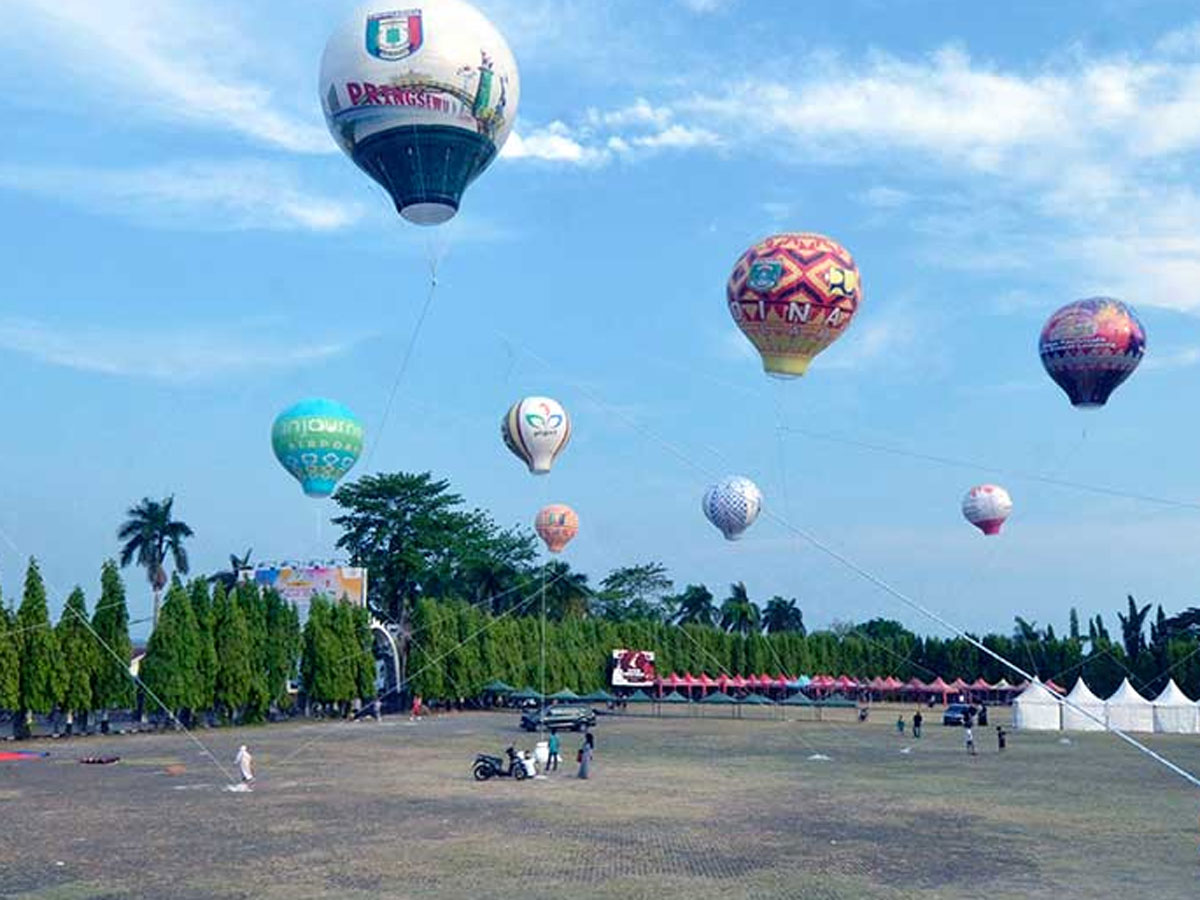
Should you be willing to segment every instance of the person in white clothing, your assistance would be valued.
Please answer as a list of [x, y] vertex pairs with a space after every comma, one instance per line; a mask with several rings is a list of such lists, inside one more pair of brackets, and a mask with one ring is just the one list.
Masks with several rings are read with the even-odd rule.
[[249, 783], [254, 781], [253, 764], [253, 758], [245, 745], [241, 745], [235, 759], [235, 763], [239, 769], [243, 783]]

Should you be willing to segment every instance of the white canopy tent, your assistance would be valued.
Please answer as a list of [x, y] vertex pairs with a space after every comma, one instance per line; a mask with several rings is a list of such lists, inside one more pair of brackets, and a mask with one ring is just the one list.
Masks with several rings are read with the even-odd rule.
[[1109, 726], [1127, 732], [1154, 732], [1154, 708], [1152, 703], [1137, 692], [1126, 677], [1117, 690], [1105, 703], [1106, 717]]
[[1192, 701], [1187, 696], [1172, 679], [1160, 694], [1153, 702], [1154, 731], [1161, 733], [1172, 733], [1193, 734], [1200, 733], [1200, 708]]
[[1106, 718], [1105, 703], [1091, 691], [1081, 676], [1067, 697], [1068, 703], [1064, 704], [1062, 714], [1064, 731], [1104, 731]]
[[1062, 725], [1062, 701], [1040, 681], [1035, 679], [1013, 702], [1013, 726], [1017, 729], [1033, 731], [1058, 731]]

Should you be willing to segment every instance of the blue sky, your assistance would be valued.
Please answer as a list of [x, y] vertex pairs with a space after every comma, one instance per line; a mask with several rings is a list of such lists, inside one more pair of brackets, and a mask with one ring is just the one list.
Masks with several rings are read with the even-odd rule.
[[[351, 4], [322, 0], [287, 9], [257, 0], [10, 0], [0, 41], [0, 103], [10, 127], [0, 158], [0, 364], [13, 431], [0, 498], [0, 575], [11, 598], [27, 555], [37, 554], [55, 591], [94, 585], [124, 509], [144, 495], [176, 494], [179, 513], [195, 527], [194, 567], [208, 571], [249, 546], [259, 558], [328, 557], [335, 534], [271, 457], [268, 435], [274, 413], [303, 395], [333, 395], [361, 413], [374, 449], [370, 469], [434, 470], [503, 523], [528, 523], [543, 501], [572, 503], [584, 524], [568, 558], [598, 579], [615, 565], [658, 558], [682, 583], [746, 581], [755, 599], [795, 595], [813, 625], [885, 615], [937, 630], [765, 518], [743, 544], [727, 545], [699, 514], [699, 498], [712, 476], [741, 472], [761, 484], [770, 507], [963, 626], [1007, 630], [1015, 613], [1064, 628], [1068, 609], [1115, 611], [1128, 591], [1172, 610], [1198, 602], [1197, 512], [1058, 488], [1012, 476], [942, 466], [815, 439], [813, 432], [1200, 503], [1191, 399], [1200, 361], [1200, 24], [1190, 3], [841, 3], [837, 18], [805, 13], [795, 0], [488, 0], [479, 4], [509, 37], [524, 86], [516, 134], [450, 226], [431, 233], [400, 222], [381, 192], [337, 152], [322, 123], [314, 81], [325, 36]], [[778, 230], [820, 230], [850, 247], [862, 269], [866, 298], [852, 329], [797, 383], [768, 380], [723, 307], [724, 279], [746, 245]], [[1101, 413], [1078, 414], [1042, 372], [1034, 348], [1042, 321], [1061, 304], [1099, 292], [1135, 303], [1150, 334], [1147, 361]], [[499, 416], [517, 396], [546, 392], [573, 411], [577, 437], [550, 480], [531, 480], [498, 440]], [[1018, 505], [1003, 540], [985, 541], [960, 519], [959, 500], [972, 483], [1003, 482]], [[378, 430], [388, 392], [425, 295], [429, 254], [441, 257], [439, 291], [385, 431]], [[150, 606], [143, 579], [129, 573], [135, 616]]]

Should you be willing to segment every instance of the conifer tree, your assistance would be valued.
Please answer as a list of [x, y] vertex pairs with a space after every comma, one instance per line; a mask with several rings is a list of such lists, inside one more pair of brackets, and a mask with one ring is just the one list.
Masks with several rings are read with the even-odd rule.
[[101, 595], [93, 614], [92, 625], [97, 637], [97, 662], [93, 684], [93, 707], [102, 711], [102, 717], [106, 718], [109, 709], [129, 709], [134, 703], [133, 684], [129, 674], [128, 665], [132, 655], [132, 645], [129, 634], [129, 619], [124, 585], [115, 562], [111, 560], [104, 562], [101, 577]]
[[213, 615], [214, 611], [208, 580], [203, 578], [193, 579], [189, 587], [189, 597], [196, 624], [197, 642], [197, 672], [195, 682], [195, 701], [197, 710], [209, 710], [213, 709], [217, 671], [217, 662]]
[[214, 691], [214, 707], [228, 721], [240, 721], [241, 715], [249, 700], [252, 675], [250, 638], [246, 621], [240, 604], [233, 598], [227, 595], [223, 587], [218, 585], [213, 596], [215, 649], [217, 658], [217, 670]]
[[13, 616], [9, 610], [0, 603], [0, 710], [16, 712], [20, 699], [20, 642]]
[[82, 588], [76, 587], [69, 597], [56, 627], [56, 632], [64, 669], [62, 706], [67, 716], [68, 733], [72, 732], [76, 716], [86, 717], [93, 708], [93, 684], [100, 659], [98, 645], [89, 628], [85, 598]]
[[23, 597], [17, 616], [17, 626], [21, 633], [20, 682], [19, 710], [23, 712], [26, 729], [32, 714], [48, 714], [54, 709], [61, 697], [65, 675], [55, 633], [51, 627], [45, 588], [36, 560], [31, 558], [26, 573]]
[[141, 669], [141, 679], [147, 691], [171, 713], [186, 725], [190, 718], [190, 713], [204, 700], [200, 672], [200, 652], [199, 629], [195, 619], [189, 595], [176, 575], [172, 580], [148, 645]]
[[267, 639], [266, 643], [267, 659], [266, 679], [268, 698], [280, 709], [290, 707], [292, 700], [288, 685], [296, 676], [296, 664], [302, 649], [298, 614], [294, 606], [285, 600], [274, 589], [263, 592], [263, 599], [266, 610]]

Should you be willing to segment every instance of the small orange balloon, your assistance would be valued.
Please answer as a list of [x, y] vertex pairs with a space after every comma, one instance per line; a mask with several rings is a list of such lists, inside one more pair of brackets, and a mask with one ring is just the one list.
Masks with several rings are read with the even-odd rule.
[[560, 553], [578, 533], [579, 523], [577, 514], [568, 506], [560, 504], [553, 504], [542, 509], [538, 514], [535, 521], [535, 530], [545, 543], [550, 552], [555, 554]]
[[727, 300], [733, 320], [761, 354], [766, 372], [784, 378], [803, 376], [813, 358], [842, 336], [856, 313], [861, 299], [860, 273], [850, 253], [836, 241], [819, 234], [803, 233], [774, 235], [750, 248], [738, 261], [727, 285]]

